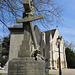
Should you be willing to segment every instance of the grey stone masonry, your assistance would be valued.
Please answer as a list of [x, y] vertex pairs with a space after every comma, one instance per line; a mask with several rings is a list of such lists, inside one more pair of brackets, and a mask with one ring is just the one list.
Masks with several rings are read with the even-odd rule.
[[21, 19], [17, 20], [17, 23], [20, 23], [23, 22], [21, 23], [25, 22], [29, 22], [37, 20], [43, 18], [43, 16], [41, 15], [37, 16], [31, 16], [27, 18], [28, 17]]
[[23, 0], [24, 8], [28, 10], [29, 8], [30, 10], [30, 5], [31, 7], [30, 2], [33, 0]]
[[[17, 59], [13, 59], [13, 60], [9, 62], [9, 66], [10, 66], [8, 71], [8, 75], [45, 75], [45, 70], [44, 61], [40, 60], [35, 61], [37, 60], [30, 58], [19, 58]], [[12, 69], [12, 67], [13, 67], [13, 68]]]
[[22, 46], [21, 44], [20, 49], [18, 55], [20, 57], [30, 57], [30, 42], [31, 36], [30, 32], [31, 34], [30, 23], [28, 22], [26, 23], [24, 23], [24, 28], [23, 26], [24, 30], [24, 38], [22, 42]]
[[[20, 44], [20, 48], [18, 52], [18, 58], [15, 58], [9, 61], [8, 68], [8, 75], [45, 75], [45, 62], [41, 59], [37, 57], [38, 52], [37, 47], [37, 43], [35, 35], [32, 24], [31, 20], [32, 21], [40, 18], [37, 17], [33, 18], [35, 17], [31, 15], [33, 15], [33, 11], [32, 0], [23, 0], [23, 4], [25, 9], [25, 12], [23, 14], [23, 19], [17, 20], [17, 22], [23, 23], [23, 28], [24, 36], [21, 46]], [[31, 58], [31, 43], [34, 42], [35, 49], [34, 50], [36, 51], [33, 52], [34, 54], [33, 58], [32, 56]]]

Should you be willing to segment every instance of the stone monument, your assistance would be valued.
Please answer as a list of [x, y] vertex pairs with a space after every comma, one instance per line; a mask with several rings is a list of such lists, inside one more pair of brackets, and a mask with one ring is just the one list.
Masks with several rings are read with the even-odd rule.
[[[17, 20], [18, 23], [23, 23], [23, 27], [24, 31], [23, 29], [24, 33], [24, 37], [21, 45], [20, 46], [20, 50], [18, 52], [18, 58], [15, 58], [9, 61], [8, 68], [8, 75], [45, 75], [45, 64], [44, 60], [40, 59], [39, 58], [43, 58], [41, 56], [38, 58], [39, 52], [40, 54], [40, 50], [38, 50], [37, 43], [34, 31], [32, 24], [32, 21], [43, 18], [43, 16], [39, 15], [41, 16], [33, 16], [33, 11], [32, 0], [23, 0], [23, 4], [25, 9], [25, 12], [23, 14], [23, 19]], [[34, 48], [36, 48], [32, 51], [30, 47], [32, 46], [30, 46], [32, 43], [33, 40]]]

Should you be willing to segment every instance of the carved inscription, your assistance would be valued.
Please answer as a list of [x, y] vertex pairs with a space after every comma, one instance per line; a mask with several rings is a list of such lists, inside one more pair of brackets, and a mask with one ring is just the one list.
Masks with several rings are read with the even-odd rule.
[[[41, 64], [43, 63], [37, 62], [38, 63], [34, 62], [23, 62], [19, 61], [21, 62], [14, 62], [13, 65], [10, 65], [12, 67], [13, 66], [13, 69], [10, 68], [9, 73], [12, 75], [32, 75], [30, 74], [35, 75], [44, 75], [40, 73], [45, 73], [44, 72], [44, 66]], [[14, 68], [14, 66], [15, 66], [15, 67]], [[40, 72], [40, 71], [41, 71], [42, 72]]]

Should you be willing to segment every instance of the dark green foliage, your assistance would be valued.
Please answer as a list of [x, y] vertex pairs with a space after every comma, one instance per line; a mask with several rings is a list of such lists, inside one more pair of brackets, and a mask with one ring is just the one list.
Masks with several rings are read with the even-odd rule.
[[2, 55], [0, 59], [2, 60], [0, 62], [2, 67], [5, 65], [8, 60], [9, 52], [9, 47], [10, 41], [9, 37], [4, 37], [2, 43], [2, 54], [1, 52]]
[[10, 41], [9, 37], [4, 37], [2, 44], [2, 48], [3, 48], [2, 52], [2, 56], [5, 56], [3, 55], [8, 56], [9, 54], [9, 47]]
[[9, 49], [9, 43], [10, 45], [9, 39], [10, 41], [9, 37], [4, 37], [2, 44], [2, 47], [6, 49]]
[[67, 64], [68, 68], [75, 68], [75, 54], [71, 49], [67, 48], [66, 49], [65, 51], [66, 53]]
[[0, 64], [2, 60], [2, 49], [1, 40], [0, 42]]
[[5, 65], [8, 60], [8, 56], [5, 56], [5, 58], [2, 57], [1, 66], [2, 67]]

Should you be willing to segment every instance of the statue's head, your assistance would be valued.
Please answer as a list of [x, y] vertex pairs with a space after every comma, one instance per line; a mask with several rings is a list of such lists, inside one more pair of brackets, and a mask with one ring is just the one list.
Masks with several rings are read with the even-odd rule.
[[23, 3], [25, 10], [31, 10], [32, 8], [32, 0], [23, 0]]

